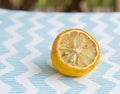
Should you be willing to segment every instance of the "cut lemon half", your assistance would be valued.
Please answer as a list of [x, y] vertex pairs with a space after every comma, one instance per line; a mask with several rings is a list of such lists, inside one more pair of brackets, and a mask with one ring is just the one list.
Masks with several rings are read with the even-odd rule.
[[86, 74], [95, 68], [95, 67], [98, 63], [100, 59], [100, 47], [97, 41], [88, 33], [81, 29], [75, 28], [71, 29], [69, 29], [62, 32], [57, 36], [52, 46], [51, 55], [51, 59], [54, 66], [59, 72], [65, 75], [70, 76], [82, 76]]

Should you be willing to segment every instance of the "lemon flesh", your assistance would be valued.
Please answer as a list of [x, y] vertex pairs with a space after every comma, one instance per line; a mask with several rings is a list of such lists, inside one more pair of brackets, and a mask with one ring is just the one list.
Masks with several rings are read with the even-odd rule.
[[60, 40], [58, 45], [59, 45], [58, 51], [59, 51], [60, 56], [63, 61], [64, 62], [71, 66], [76, 67], [77, 67], [81, 68], [86, 67], [93, 63], [93, 62], [95, 59], [97, 55], [97, 50], [96, 45], [85, 33], [75, 30], [72, 31], [67, 33], [61, 36], [61, 40]]

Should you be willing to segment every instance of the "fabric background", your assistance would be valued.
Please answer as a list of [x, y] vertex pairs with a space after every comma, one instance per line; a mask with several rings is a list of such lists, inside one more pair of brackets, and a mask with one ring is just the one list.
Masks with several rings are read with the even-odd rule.
[[[0, 9], [0, 94], [58, 94], [120, 94], [120, 13], [58, 13], [52, 13], [34, 12], [12, 11], [8, 10]], [[62, 31], [69, 28], [73, 28], [74, 27], [82, 28], [87, 31], [95, 37], [97, 41], [99, 41], [101, 48], [101, 58], [99, 63], [95, 69], [87, 75], [82, 77], [67, 77], [60, 74], [55, 70], [51, 63], [50, 58], [50, 53], [51, 45], [57, 34]]]

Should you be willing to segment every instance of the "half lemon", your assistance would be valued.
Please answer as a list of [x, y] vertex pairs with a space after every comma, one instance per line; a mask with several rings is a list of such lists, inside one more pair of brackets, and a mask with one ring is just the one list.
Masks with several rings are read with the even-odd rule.
[[57, 36], [52, 46], [51, 55], [51, 59], [54, 66], [59, 72], [65, 75], [70, 76], [82, 76], [86, 74], [95, 68], [95, 67], [98, 63], [100, 59], [100, 47], [97, 41], [88, 33], [81, 29], [77, 28], [72, 28], [74, 29], [69, 29], [62, 32]]

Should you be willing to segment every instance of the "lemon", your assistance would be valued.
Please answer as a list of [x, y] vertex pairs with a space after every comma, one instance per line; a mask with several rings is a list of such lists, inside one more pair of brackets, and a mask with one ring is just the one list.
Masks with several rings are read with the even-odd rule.
[[72, 28], [74, 29], [69, 29], [62, 32], [57, 36], [52, 46], [51, 54], [51, 58], [53, 66], [61, 73], [68, 76], [82, 76], [88, 73], [95, 68], [95, 67], [98, 63], [100, 59], [100, 47], [97, 41], [88, 33], [81, 29], [77, 28]]

